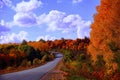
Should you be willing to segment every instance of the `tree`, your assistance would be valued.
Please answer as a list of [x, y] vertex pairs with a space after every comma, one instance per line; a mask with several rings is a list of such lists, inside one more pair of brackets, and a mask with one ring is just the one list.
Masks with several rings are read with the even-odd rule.
[[40, 39], [39, 42], [41, 42], [45, 43], [46, 41], [44, 39]]
[[[96, 60], [98, 54], [103, 55], [103, 57], [105, 61], [109, 61], [113, 59], [114, 55], [114, 53], [119, 52], [120, 54], [120, 9], [119, 11], [120, 7], [120, 0], [101, 0], [101, 5], [96, 7], [97, 11], [97, 12], [94, 16], [94, 21], [92, 25], [91, 26], [92, 29], [90, 35], [90, 40], [91, 42], [88, 49], [89, 53], [91, 54], [94, 61]], [[112, 48], [111, 45], [111, 42], [115, 44], [113, 46]], [[116, 47], [114, 48], [113, 48], [114, 46]]]
[[35, 53], [36, 55], [35, 49], [31, 46], [25, 45], [21, 45], [20, 47], [19, 45], [19, 50], [22, 50], [24, 52], [27, 59], [27, 60], [31, 62], [31, 66], [33, 64], [33, 60], [35, 57]]
[[27, 45], [27, 41], [25, 40], [23, 40], [21, 44], [22, 45]]
[[64, 52], [64, 56], [63, 59], [64, 63], [67, 62], [71, 62], [73, 57], [71, 52], [69, 50], [65, 50]]

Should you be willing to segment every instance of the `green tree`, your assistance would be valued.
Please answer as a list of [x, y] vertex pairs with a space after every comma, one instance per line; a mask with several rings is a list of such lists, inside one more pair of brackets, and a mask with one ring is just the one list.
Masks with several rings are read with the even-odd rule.
[[31, 61], [31, 66], [33, 63], [33, 59], [34, 61], [35, 55], [36, 53], [34, 48], [30, 46], [26, 45], [20, 45], [19, 48], [19, 50], [22, 50], [25, 54], [26, 57], [28, 61]]
[[66, 62], [71, 62], [73, 57], [71, 52], [69, 50], [65, 50], [64, 53], [63, 61]]

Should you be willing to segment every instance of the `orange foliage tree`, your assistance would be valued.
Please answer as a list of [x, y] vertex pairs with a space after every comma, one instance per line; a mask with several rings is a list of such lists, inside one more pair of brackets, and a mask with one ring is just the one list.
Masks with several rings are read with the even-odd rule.
[[119, 11], [120, 7], [120, 0], [101, 0], [101, 5], [96, 7], [97, 11], [97, 12], [94, 16], [94, 21], [92, 25], [91, 26], [92, 29], [90, 35], [90, 40], [91, 42], [88, 49], [88, 52], [91, 54], [94, 61], [96, 60], [96, 56], [99, 55], [103, 55], [105, 61], [111, 61], [114, 57], [114, 53], [119, 53], [120, 55], [120, 9]]

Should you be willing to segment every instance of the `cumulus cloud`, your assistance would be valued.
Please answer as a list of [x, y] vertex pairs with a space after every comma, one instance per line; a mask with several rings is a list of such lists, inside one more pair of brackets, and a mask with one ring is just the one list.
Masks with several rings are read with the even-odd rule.
[[11, 28], [7, 26], [9, 25], [3, 21], [5, 20], [1, 20], [0, 25], [0, 43], [4, 43], [15, 42], [20, 42], [24, 39], [28, 40], [27, 39], [28, 33], [24, 31], [20, 31], [18, 34], [14, 33], [9, 33], [10, 29]]
[[6, 33], [0, 36], [0, 43], [4, 43], [15, 42], [20, 42], [24, 39], [27, 40], [28, 33], [24, 31], [20, 31], [18, 34], [14, 33], [9, 34], [11, 33]]
[[37, 19], [36, 14], [34, 14], [33, 10], [37, 9], [39, 7], [42, 5], [42, 2], [38, 0], [31, 0], [26, 2], [24, 1], [23, 1], [17, 4], [14, 9], [16, 12], [16, 14], [14, 16], [14, 24], [20, 26], [26, 27], [27, 26], [31, 26], [37, 24], [36, 21], [37, 23]]
[[84, 21], [80, 23], [79, 24], [77, 27], [77, 34], [78, 38], [84, 38], [85, 36], [88, 37], [90, 36], [90, 28], [91, 22], [89, 21], [86, 22]]
[[14, 16], [14, 24], [18, 25], [19, 26], [25, 26], [26, 27], [31, 26], [35, 24], [36, 24], [36, 15], [32, 13], [16, 13]]
[[23, 1], [17, 4], [15, 8], [15, 11], [18, 12], [29, 12], [41, 6], [42, 4], [42, 2], [38, 0], [31, 0], [27, 2]]
[[53, 10], [49, 12], [50, 13], [46, 15], [44, 19], [44, 22], [48, 25], [48, 29], [46, 30], [51, 31], [59, 30], [63, 27], [65, 27], [63, 23], [62, 25], [63, 21], [62, 23], [64, 17], [66, 16], [66, 13], [55, 10]]
[[85, 36], [89, 37], [90, 27], [91, 22], [90, 21], [86, 21], [82, 20], [82, 19], [79, 15], [75, 14], [68, 15], [64, 12], [62, 12], [55, 10], [50, 11], [48, 14], [44, 14], [44, 16], [42, 15], [43, 16], [39, 18], [44, 18], [39, 20], [43, 20], [43, 23], [47, 24], [48, 28], [47, 27], [47, 31], [55, 31], [58, 30], [63, 32], [61, 33], [70, 33], [72, 31], [78, 30], [76, 31], [76, 35], [80, 38], [84, 38]]
[[51, 31], [62, 30], [66, 30], [67, 28], [67, 30], [72, 28], [76, 28], [79, 23], [83, 21], [82, 20], [80, 16], [75, 14], [74, 16], [74, 14], [70, 15], [67, 15], [66, 13], [55, 10], [53, 10], [49, 12], [50, 13], [46, 15], [44, 19], [44, 24], [45, 22], [48, 26], [48, 29], [46, 30]]
[[44, 36], [40, 36], [35, 40], [38, 41], [41, 39], [46, 40], [44, 41], [51, 40], [55, 40], [55, 36], [46, 35]]
[[73, 5], [74, 4], [82, 2], [82, 0], [72, 0]]

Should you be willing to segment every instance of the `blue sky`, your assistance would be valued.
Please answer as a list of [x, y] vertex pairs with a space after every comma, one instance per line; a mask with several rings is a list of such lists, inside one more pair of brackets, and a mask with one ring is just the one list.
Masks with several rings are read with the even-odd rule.
[[93, 16], [96, 12], [95, 7], [100, 4], [100, 0], [0, 0], [0, 43], [19, 42], [20, 42], [24, 39], [28, 41], [37, 41], [41, 39], [48, 40], [61, 39], [62, 37], [66, 39], [70, 39], [83, 38], [86, 36], [89, 37], [90, 29], [90, 25], [93, 21]]

